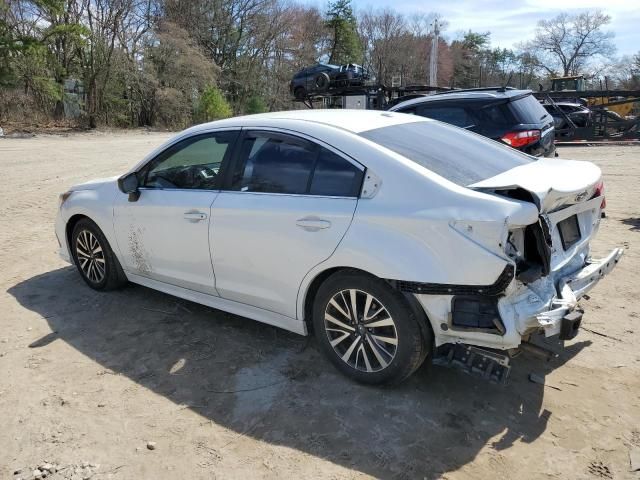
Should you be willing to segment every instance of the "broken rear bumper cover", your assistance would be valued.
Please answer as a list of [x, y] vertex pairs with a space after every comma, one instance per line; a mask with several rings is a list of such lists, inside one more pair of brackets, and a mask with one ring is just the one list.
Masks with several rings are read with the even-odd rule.
[[[570, 314], [577, 310], [579, 300], [597, 284], [599, 280], [613, 270], [623, 253], [622, 248], [616, 248], [603, 259], [588, 259], [582, 268], [571, 274], [564, 276], [557, 275], [548, 279], [543, 279], [523, 288], [530, 291], [524, 300], [521, 294], [514, 298], [508, 295], [502, 298], [499, 304], [500, 314], [504, 318], [514, 314], [515, 320], [514, 325], [521, 336], [533, 330], [542, 329], [547, 337], [560, 334], [564, 323], [566, 328], [567, 321], [579, 321], [576, 316]], [[555, 295], [550, 295], [552, 287]]]
[[500, 319], [503, 325], [502, 331], [497, 330], [460, 328], [452, 323], [452, 311], [453, 295], [415, 294], [430, 321], [434, 332], [436, 347], [447, 343], [459, 343], [503, 350], [517, 348], [528, 334], [542, 330], [547, 337], [557, 335], [565, 339], [571, 338], [577, 334], [582, 314], [577, 302], [597, 284], [599, 280], [613, 270], [623, 253], [622, 248], [617, 248], [601, 259], [576, 259], [574, 265], [567, 265], [563, 268], [530, 284], [525, 284], [517, 280], [512, 281], [496, 300]]

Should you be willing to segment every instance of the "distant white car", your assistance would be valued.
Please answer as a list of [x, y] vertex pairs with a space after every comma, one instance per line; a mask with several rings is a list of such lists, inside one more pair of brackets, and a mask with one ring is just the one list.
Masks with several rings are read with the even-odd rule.
[[589, 243], [598, 228], [604, 201], [601, 171], [592, 163], [551, 159], [538, 160], [478, 135], [422, 117], [375, 111], [324, 110], [273, 113], [228, 119], [189, 128], [154, 151], [123, 176], [80, 184], [61, 195], [56, 227], [62, 257], [75, 264], [86, 283], [96, 290], [109, 290], [129, 281], [305, 335], [313, 329], [322, 349], [341, 371], [360, 382], [377, 383], [403, 380], [416, 370], [427, 356], [445, 351], [449, 361], [462, 363], [489, 376], [503, 375], [509, 361], [505, 351], [519, 348], [536, 331], [571, 339], [577, 332], [582, 315], [576, 302], [615, 266], [623, 250], [615, 249], [605, 259], [595, 260], [589, 257]]

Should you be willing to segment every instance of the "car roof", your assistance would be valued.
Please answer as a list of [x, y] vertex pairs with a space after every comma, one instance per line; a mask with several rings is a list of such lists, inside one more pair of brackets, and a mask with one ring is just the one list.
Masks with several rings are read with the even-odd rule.
[[[578, 103], [566, 102], [555, 102], [556, 105], [561, 106], [570, 106], [583, 108], [587, 108], [587, 107], [583, 105]], [[552, 104], [545, 103], [543, 106], [552, 106]]]
[[184, 132], [195, 133], [212, 129], [211, 128], [277, 126], [283, 120], [290, 120], [327, 125], [357, 134], [366, 131], [389, 126], [415, 122], [434, 121], [423, 117], [386, 111], [370, 110], [324, 109], [309, 109], [303, 110], [284, 111], [242, 116], [197, 125]]
[[402, 102], [394, 106], [390, 111], [395, 111], [402, 108], [425, 103], [455, 100], [470, 100], [474, 101], [487, 100], [491, 100], [510, 99], [531, 94], [532, 90], [523, 90], [508, 88], [505, 89], [497, 87], [496, 88], [456, 90], [438, 93]]

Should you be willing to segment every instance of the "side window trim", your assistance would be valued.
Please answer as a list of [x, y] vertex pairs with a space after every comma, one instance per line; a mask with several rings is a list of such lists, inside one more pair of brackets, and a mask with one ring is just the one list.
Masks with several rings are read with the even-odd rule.
[[[334, 153], [364, 172], [366, 170], [366, 166], [335, 147], [320, 140], [310, 135], [280, 127], [261, 127], [258, 126], [254, 127], [242, 127], [243, 134], [246, 132], [253, 132], [278, 133], [292, 137], [296, 137], [302, 140], [305, 140], [324, 148]], [[240, 136], [236, 140], [236, 145], [239, 145]]]
[[144, 186], [146, 181], [148, 172], [156, 165], [175, 152], [173, 149], [186, 141], [196, 139], [198, 140], [212, 137], [218, 134], [228, 132], [235, 132], [235, 137], [232, 141], [224, 156], [220, 167], [221, 179], [215, 189], [197, 189], [203, 191], [220, 191], [225, 180], [230, 161], [234, 152], [238, 145], [238, 141], [242, 132], [242, 128], [238, 127], [228, 127], [220, 129], [209, 130], [179, 137], [160, 152], [150, 159], [135, 172], [141, 185], [140, 190], [178, 190], [176, 191], [187, 190], [192, 191], [195, 189], [175, 188], [165, 188], [155, 187], [155, 188]]
[[[292, 138], [301, 140], [303, 142], [310, 143], [317, 147], [324, 148], [333, 153], [357, 168], [362, 172], [363, 183], [367, 169], [364, 165], [334, 147], [311, 136], [292, 130], [276, 127], [261, 127], [242, 127], [239, 135], [236, 137], [233, 148], [228, 160], [224, 165], [225, 167], [219, 187], [221, 191], [245, 194], [264, 195], [301, 196], [327, 198], [352, 198], [359, 199], [362, 194], [362, 185], [356, 196], [339, 196], [321, 195], [306, 193], [299, 194], [295, 193], [259, 192], [246, 192], [232, 189], [232, 175], [241, 160], [240, 156], [242, 149], [241, 147], [245, 139], [257, 134], [280, 136], [288, 139]], [[317, 163], [317, 157], [308, 181], [307, 192], [311, 184]]]

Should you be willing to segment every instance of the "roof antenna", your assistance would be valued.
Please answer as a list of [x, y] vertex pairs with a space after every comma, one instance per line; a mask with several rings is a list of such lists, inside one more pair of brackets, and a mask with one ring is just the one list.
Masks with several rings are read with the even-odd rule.
[[513, 71], [511, 71], [507, 81], [506, 82], [498, 91], [501, 92], [505, 92], [512, 79], [513, 75]]

